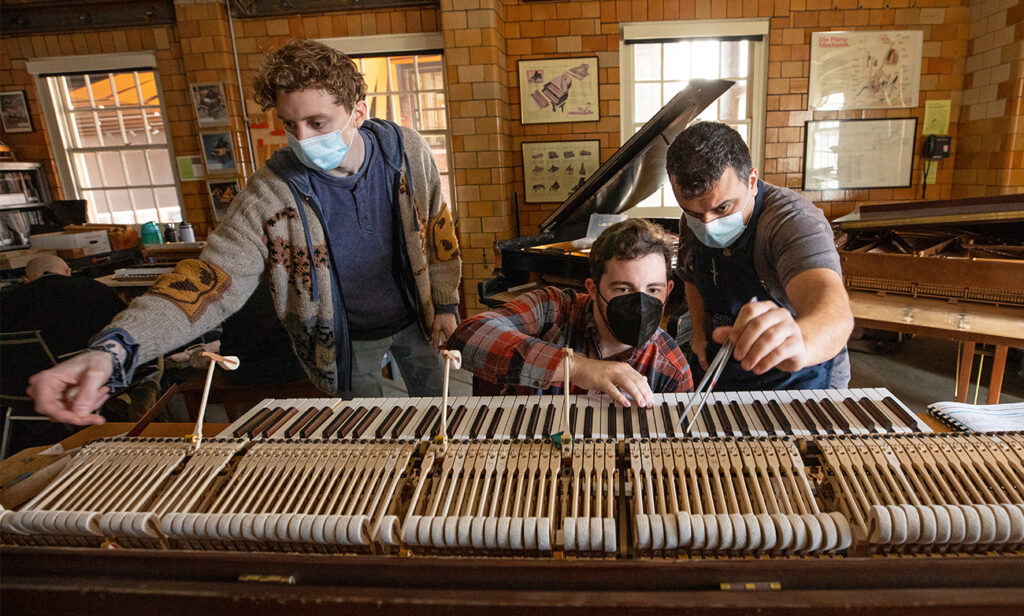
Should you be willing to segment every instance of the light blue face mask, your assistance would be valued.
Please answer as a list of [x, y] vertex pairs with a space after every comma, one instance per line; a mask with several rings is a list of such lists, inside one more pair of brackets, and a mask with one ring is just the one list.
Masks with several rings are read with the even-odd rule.
[[329, 133], [308, 138], [300, 141], [290, 133], [286, 134], [289, 146], [293, 152], [306, 167], [324, 171], [330, 171], [340, 166], [351, 147], [345, 143], [342, 136], [342, 131], [346, 129], [351, 121], [351, 115], [343, 128]]
[[695, 217], [688, 214], [684, 214], [687, 225], [701, 243], [711, 248], [722, 249], [731, 245], [738, 239], [745, 229], [746, 225], [743, 220], [743, 207], [740, 210], [732, 214], [712, 220], [708, 223], [704, 223]]

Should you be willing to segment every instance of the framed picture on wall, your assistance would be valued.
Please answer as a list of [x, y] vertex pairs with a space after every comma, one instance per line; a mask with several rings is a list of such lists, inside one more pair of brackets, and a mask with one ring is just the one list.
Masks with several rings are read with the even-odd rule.
[[810, 110], [827, 110], [918, 107], [923, 44], [923, 33], [920, 29], [899, 31], [813, 32], [811, 38], [808, 105]]
[[529, 203], [546, 202], [560, 202], [566, 199], [581, 186], [600, 165], [599, 152], [600, 142], [596, 140], [581, 141], [549, 142], [534, 142], [522, 144], [524, 166], [525, 202]]
[[545, 60], [520, 60], [518, 66], [520, 91], [521, 123], [527, 124], [596, 121], [599, 117], [598, 60], [596, 56]]
[[231, 203], [239, 191], [239, 186], [237, 180], [226, 180], [222, 181], [207, 181], [212, 206], [214, 211], [215, 220], [220, 221], [226, 213]]
[[0, 92], [0, 115], [4, 132], [9, 133], [23, 133], [32, 131], [31, 118], [23, 91]]
[[917, 118], [827, 120], [806, 122], [806, 136], [803, 190], [830, 190], [911, 186]]
[[203, 160], [208, 174], [235, 174], [237, 170], [236, 159], [229, 132], [200, 133]]
[[229, 125], [229, 118], [223, 84], [220, 82], [192, 83], [191, 88], [194, 108], [200, 128]]

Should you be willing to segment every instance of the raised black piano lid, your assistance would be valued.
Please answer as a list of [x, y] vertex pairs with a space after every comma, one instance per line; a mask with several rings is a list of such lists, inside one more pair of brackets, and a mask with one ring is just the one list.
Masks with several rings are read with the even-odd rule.
[[[495, 244], [502, 256], [502, 265], [496, 277], [479, 284], [480, 299], [483, 304], [494, 307], [503, 303], [490, 298], [495, 294], [530, 281], [530, 271], [575, 280], [581, 285], [588, 275], [587, 259], [577, 256], [526, 250], [532, 246], [584, 238], [591, 213], [614, 214], [627, 211], [660, 189], [667, 179], [665, 164], [667, 149], [678, 134], [735, 83], [725, 80], [692, 80], [621, 147], [576, 191], [541, 223], [538, 234], [499, 241]], [[677, 221], [667, 221], [674, 231]]]

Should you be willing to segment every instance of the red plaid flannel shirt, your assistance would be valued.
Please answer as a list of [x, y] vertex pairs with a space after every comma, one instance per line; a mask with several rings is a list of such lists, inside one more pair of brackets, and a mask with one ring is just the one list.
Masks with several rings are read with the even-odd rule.
[[[546, 287], [522, 295], [497, 309], [480, 314], [463, 322], [450, 338], [446, 346], [461, 353], [464, 366], [478, 377], [502, 387], [505, 394], [537, 394], [539, 389], [548, 395], [562, 393], [561, 349], [568, 346], [578, 353], [590, 358], [601, 359], [598, 335], [593, 316], [592, 300], [589, 295], [570, 290]], [[647, 378], [653, 392], [658, 393], [692, 391], [693, 385], [689, 367], [677, 343], [660, 328], [649, 341], [631, 352], [628, 358], [611, 358], [627, 363]], [[586, 393], [574, 387], [573, 393]]]

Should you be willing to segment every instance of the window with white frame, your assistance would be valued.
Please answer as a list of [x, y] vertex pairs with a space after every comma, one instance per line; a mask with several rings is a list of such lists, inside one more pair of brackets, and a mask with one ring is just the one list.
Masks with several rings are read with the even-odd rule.
[[[53, 143], [55, 157], [65, 196], [87, 200], [88, 221], [97, 223], [138, 224], [151, 221], [163, 223], [182, 221], [181, 199], [172, 165], [173, 156], [168, 137], [158, 76], [152, 56], [147, 54], [110, 54], [36, 60], [30, 62], [29, 70], [37, 75], [44, 112], [51, 135], [59, 135], [59, 141]], [[61, 73], [50, 73], [47, 68], [64, 67]]]
[[343, 38], [322, 40], [322, 42], [351, 56], [367, 81], [367, 105], [371, 117], [389, 120], [420, 132], [430, 146], [440, 174], [446, 203], [453, 204], [451, 197], [454, 191], [449, 162], [451, 158], [451, 137], [447, 119], [446, 96], [443, 56], [436, 50], [444, 46], [440, 33]]
[[[697, 120], [716, 120], [730, 125], [740, 133], [750, 148], [754, 165], [760, 168], [763, 155], [766, 84], [766, 40], [768, 32], [768, 20], [716, 20], [710, 21], [664, 22], [623, 24], [620, 49], [621, 101], [621, 137], [623, 144], [692, 79], [726, 79], [736, 83], [698, 116]], [[678, 217], [680, 212], [667, 182], [662, 188], [629, 212], [630, 217]]]

